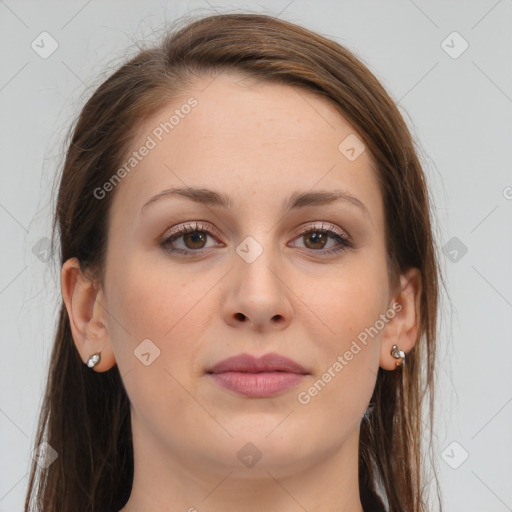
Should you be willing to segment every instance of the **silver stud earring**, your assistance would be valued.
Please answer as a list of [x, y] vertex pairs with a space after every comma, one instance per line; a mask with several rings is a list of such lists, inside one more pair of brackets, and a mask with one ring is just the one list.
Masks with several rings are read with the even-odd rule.
[[100, 362], [101, 358], [101, 351], [90, 356], [89, 357], [87, 361], [87, 366], [90, 368], [94, 368], [94, 366]]
[[405, 359], [406, 355], [404, 351], [398, 349], [397, 345], [393, 345], [391, 352], [391, 355], [397, 359], [396, 364], [397, 366], [401, 366], [405, 365]]

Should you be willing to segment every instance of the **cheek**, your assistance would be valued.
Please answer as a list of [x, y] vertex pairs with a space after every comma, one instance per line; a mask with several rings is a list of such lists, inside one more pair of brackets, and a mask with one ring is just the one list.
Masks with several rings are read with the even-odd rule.
[[162, 339], [165, 335], [190, 308], [190, 303], [196, 301], [202, 290], [196, 287], [194, 282], [185, 288], [185, 284], [177, 271], [172, 272], [163, 265], [157, 266], [155, 262], [141, 256], [133, 256], [120, 261], [114, 254], [111, 259], [113, 265], [107, 266], [109, 307], [126, 326], [132, 337], [136, 335], [145, 337]]
[[195, 405], [184, 389], [193, 393], [195, 383], [190, 370], [193, 364], [206, 328], [205, 296], [214, 283], [205, 279], [187, 278], [183, 275], [143, 263], [126, 261], [121, 265], [110, 268], [108, 293], [109, 329], [117, 364], [133, 409], [143, 418], [171, 418], [174, 411], [186, 411]]
[[[209, 316], [205, 310], [210, 302], [207, 297], [213, 285], [219, 280], [219, 276], [212, 276], [208, 273], [200, 276], [182, 271], [170, 270], [163, 259], [162, 264], [134, 257], [107, 268], [107, 284], [108, 310], [110, 315], [109, 328], [118, 366], [123, 371], [140, 366], [140, 361], [134, 356], [143, 340], [149, 339], [159, 349], [154, 349], [156, 353], [160, 352], [154, 364], [186, 375], [185, 369], [189, 366], [193, 354], [204, 335]], [[148, 344], [151, 353], [152, 345]]]
[[[314, 307], [320, 311], [319, 317], [323, 319], [330, 331], [335, 334], [331, 338], [336, 340], [335, 345], [336, 350], [348, 349], [352, 340], [375, 324], [381, 314], [386, 311], [388, 296], [388, 285], [385, 261], [366, 261], [362, 258], [353, 265], [348, 265], [335, 274], [329, 276], [322, 280], [323, 290], [319, 286], [314, 293]], [[356, 254], [352, 260], [358, 259]]]
[[318, 373], [312, 387], [301, 390], [306, 392], [303, 401], [312, 400], [307, 407], [318, 408], [318, 415], [325, 406], [337, 420], [346, 422], [348, 417], [356, 421], [364, 412], [374, 389], [379, 364], [380, 350], [380, 340], [384, 324], [379, 316], [386, 313], [388, 288], [385, 260], [377, 258], [371, 263], [365, 258], [353, 259], [354, 265], [348, 265], [334, 274], [309, 283], [308, 292], [302, 291], [301, 296], [308, 297], [307, 304], [321, 321], [322, 329], [310, 334], [316, 341], [319, 364], [317, 368]]

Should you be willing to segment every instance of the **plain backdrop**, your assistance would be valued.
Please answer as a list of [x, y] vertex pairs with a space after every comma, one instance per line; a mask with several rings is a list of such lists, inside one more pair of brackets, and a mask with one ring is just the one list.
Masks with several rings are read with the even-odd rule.
[[439, 339], [440, 347], [435, 460], [438, 467], [445, 508], [449, 512], [512, 511], [512, 501], [512, 151], [512, 1], [367, 1], [330, 1], [282, 0], [272, 2], [172, 1], [28, 1], [0, 0], [0, 182], [1, 265], [0, 270], [1, 381], [0, 424], [0, 512], [21, 512], [27, 486], [36, 422], [47, 372], [60, 293], [58, 263], [48, 259], [47, 245], [50, 234], [54, 180], [63, 156], [63, 143], [67, 129], [94, 88], [136, 50], [136, 41], [149, 42], [158, 37], [164, 26], [187, 14], [196, 15], [249, 10], [268, 13], [313, 29], [347, 46], [372, 70], [396, 101], [417, 142], [435, 205], [436, 229], [443, 268], [446, 274], [448, 294], [443, 294]]

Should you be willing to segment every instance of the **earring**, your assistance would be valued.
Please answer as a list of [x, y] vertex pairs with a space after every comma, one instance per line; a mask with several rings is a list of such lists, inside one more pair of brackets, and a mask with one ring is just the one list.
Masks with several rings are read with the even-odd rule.
[[94, 366], [100, 362], [101, 358], [101, 351], [90, 356], [88, 360], [87, 361], [87, 366], [90, 368], [94, 368]]
[[397, 345], [393, 345], [391, 352], [391, 355], [397, 359], [396, 364], [397, 366], [401, 366], [405, 365], [405, 359], [406, 355], [404, 351], [398, 349]]

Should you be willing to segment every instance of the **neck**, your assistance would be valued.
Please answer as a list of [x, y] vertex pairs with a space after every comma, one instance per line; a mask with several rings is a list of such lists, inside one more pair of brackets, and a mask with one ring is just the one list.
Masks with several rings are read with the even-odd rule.
[[143, 430], [137, 422], [132, 422], [134, 450], [134, 477], [131, 495], [122, 512], [172, 512], [176, 511], [199, 512], [217, 512], [229, 510], [243, 510], [247, 512], [257, 512], [264, 510], [271, 512], [294, 512], [306, 510], [310, 512], [364, 512], [360, 501], [358, 479], [358, 453], [359, 431], [355, 430], [340, 446], [321, 454], [317, 453], [307, 459], [276, 462], [264, 456], [253, 467], [247, 468], [229, 458], [231, 463], [222, 464], [205, 456], [203, 460], [184, 457], [177, 451], [173, 451]]

